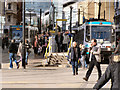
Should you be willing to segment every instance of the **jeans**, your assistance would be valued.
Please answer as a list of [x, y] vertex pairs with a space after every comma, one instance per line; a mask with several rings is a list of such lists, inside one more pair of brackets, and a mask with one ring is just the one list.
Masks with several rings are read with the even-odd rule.
[[86, 78], [88, 79], [91, 74], [92, 71], [95, 65], [96, 65], [98, 72], [98, 78], [99, 80], [101, 76], [101, 72], [100, 63], [98, 62], [94, 59], [92, 59], [89, 65], [89, 68], [86, 74]]
[[81, 55], [81, 61], [82, 67], [87, 68], [86, 59], [85, 61], [85, 56], [83, 55]]
[[58, 52], [62, 52], [63, 51], [62, 46], [62, 44], [61, 43], [57, 43], [58, 51]]
[[67, 44], [63, 44], [62, 49], [63, 47], [64, 52], [67, 52]]
[[17, 59], [16, 61], [15, 54], [13, 53], [9, 53], [10, 66], [10, 68], [13, 68], [13, 65], [12, 60], [15, 61], [15, 62], [18, 67]]
[[72, 60], [71, 63], [73, 71], [73, 74], [78, 74], [78, 61], [76, 60]]
[[26, 52], [26, 57], [25, 61], [27, 64], [28, 60], [28, 52]]

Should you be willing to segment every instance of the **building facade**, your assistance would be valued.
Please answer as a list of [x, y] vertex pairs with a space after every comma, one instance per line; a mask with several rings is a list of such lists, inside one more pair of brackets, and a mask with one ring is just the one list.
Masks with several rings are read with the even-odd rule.
[[6, 0], [5, 3], [5, 20], [4, 33], [8, 33], [8, 32], [10, 28], [9, 29], [10, 25], [20, 25], [20, 24], [22, 21], [22, 2], [16, 2], [18, 1], [14, 2], [10, 2], [9, 0]]
[[[68, 28], [70, 24], [70, 6], [71, 6], [73, 7], [72, 12], [72, 27], [76, 25], [77, 25], [78, 21], [80, 23], [78, 24], [83, 24], [85, 20], [87, 20], [91, 18], [95, 18], [98, 19], [99, 5], [99, 0], [89, 0], [79, 1], [79, 0], [75, 2], [74, 0], [65, 0], [67, 1], [63, 2], [63, 9], [66, 20], [67, 18], [66, 27], [67, 31], [69, 28]], [[108, 21], [114, 22], [114, 17], [113, 19], [114, 15], [114, 2], [110, 2], [106, 1], [105, 2], [101, 2], [100, 17], [100, 19], [106, 19]]]
[[0, 38], [3, 34], [3, 28], [5, 24], [5, 2], [1, 2], [0, 0]]
[[[85, 19], [96, 18], [98, 19], [99, 5], [99, 0], [92, 0], [94, 1], [88, 0], [86, 0], [82, 2], [79, 2], [78, 6], [78, 10], [79, 8], [81, 12], [80, 15], [81, 20], [84, 14]], [[101, 2], [100, 17], [100, 19], [106, 19], [108, 21], [114, 22], [114, 17], [113, 19], [114, 15], [114, 2], [109, 2], [105, 0], [104, 2]], [[82, 20], [80, 22], [82, 25]]]
[[115, 4], [114, 10], [115, 8], [115, 13], [114, 20], [116, 27], [117, 30], [120, 30], [120, 1], [116, 0], [115, 1], [114, 6]]

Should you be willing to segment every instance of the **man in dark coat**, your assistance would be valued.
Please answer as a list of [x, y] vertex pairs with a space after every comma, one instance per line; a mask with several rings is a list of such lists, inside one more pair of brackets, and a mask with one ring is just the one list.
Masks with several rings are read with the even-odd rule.
[[2, 41], [2, 48], [4, 51], [5, 47], [5, 38], [3, 36]]
[[63, 37], [59, 31], [58, 34], [55, 36], [56, 44], [57, 42], [58, 52], [60, 52], [62, 51], [62, 49]]
[[[104, 74], [103, 75], [98, 81], [93, 88], [98, 90], [99, 89], [103, 86], [111, 79], [111, 90], [120, 90], [120, 39], [117, 46], [117, 47], [115, 51], [112, 56], [111, 61]], [[117, 55], [119, 56], [118, 60], [116, 57], [114, 60], [114, 56]]]
[[19, 66], [15, 57], [16, 54], [18, 50], [16, 43], [15, 45], [15, 40], [11, 40], [11, 42], [9, 48], [9, 55], [10, 65], [9, 69], [12, 69], [13, 68], [12, 59], [14, 60], [17, 66], [18, 69]]
[[75, 42], [73, 42], [73, 47], [70, 48], [69, 55], [71, 52], [71, 56], [70, 58], [68, 54], [68, 58], [69, 62], [71, 62], [73, 70], [73, 75], [78, 75], [78, 61], [80, 58], [80, 50], [78, 46], [77, 48], [77, 43]]

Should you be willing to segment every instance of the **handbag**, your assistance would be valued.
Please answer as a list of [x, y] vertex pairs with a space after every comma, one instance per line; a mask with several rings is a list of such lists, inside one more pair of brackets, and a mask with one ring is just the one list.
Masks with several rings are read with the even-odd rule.
[[114, 55], [113, 57], [113, 61], [116, 62], [120, 61], [120, 55]]

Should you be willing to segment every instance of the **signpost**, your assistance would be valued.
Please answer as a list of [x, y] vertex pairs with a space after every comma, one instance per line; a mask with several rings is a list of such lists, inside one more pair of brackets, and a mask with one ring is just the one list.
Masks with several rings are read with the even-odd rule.
[[56, 19], [56, 27], [55, 27], [57, 30], [57, 21], [67, 21], [67, 19]]

